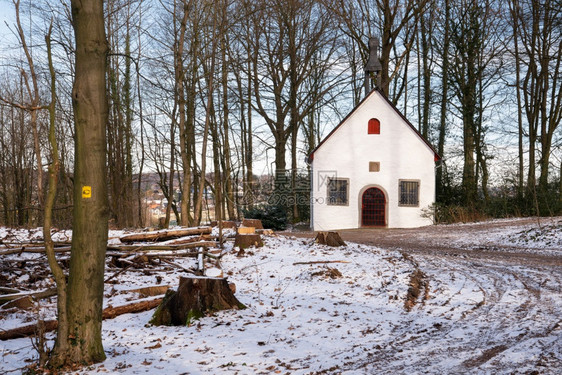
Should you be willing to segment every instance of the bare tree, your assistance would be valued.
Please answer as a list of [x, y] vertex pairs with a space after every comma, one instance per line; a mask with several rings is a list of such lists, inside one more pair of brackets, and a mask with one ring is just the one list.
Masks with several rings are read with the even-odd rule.
[[[367, 44], [369, 37], [380, 37], [380, 62], [382, 66], [380, 81], [381, 90], [396, 104], [406, 85], [405, 79], [399, 80], [399, 73], [403, 68], [406, 73], [404, 63], [411, 50], [411, 46], [414, 41], [415, 34], [413, 31], [429, 0], [361, 0], [357, 1], [337, 0], [324, 0], [333, 14], [337, 15], [343, 25], [344, 31], [360, 49], [363, 59], [363, 67], [367, 59], [369, 50]], [[393, 81], [395, 86], [391, 93], [390, 87]]]
[[29, 98], [29, 104], [27, 107], [30, 112], [30, 123], [33, 136], [37, 173], [37, 193], [40, 209], [42, 208], [44, 196], [43, 195], [43, 178], [42, 155], [40, 141], [40, 136], [38, 126], [38, 111], [46, 107], [40, 105], [40, 100], [38, 79], [32, 55], [27, 43], [25, 35], [20, 20], [20, 0], [13, 0], [16, 12], [17, 32], [21, 46], [25, 54], [29, 70], [29, 75], [23, 68], [21, 71]]
[[500, 34], [495, 31], [499, 20], [494, 16], [498, 13], [491, 2], [487, 1], [483, 3], [473, 0], [464, 0], [459, 2], [452, 8], [451, 23], [451, 49], [452, 63], [448, 74], [450, 79], [451, 89], [457, 101], [456, 108], [463, 123], [463, 174], [462, 185], [465, 204], [472, 204], [478, 201], [478, 189], [479, 173], [482, 173], [482, 186], [485, 197], [487, 194], [487, 178], [488, 174], [486, 160], [488, 156], [485, 152], [485, 125], [483, 121], [483, 114], [490, 101], [484, 102], [484, 92], [492, 88], [498, 78], [503, 66], [502, 61], [498, 57], [503, 53]]
[[526, 119], [528, 124], [529, 164], [527, 183], [528, 194], [534, 195], [536, 183], [536, 162], [537, 142], [540, 147], [540, 158], [538, 163], [540, 167], [539, 192], [541, 204], [545, 204], [544, 198], [548, 190], [550, 159], [554, 134], [562, 119], [562, 81], [560, 75], [560, 70], [562, 62], [562, 40], [561, 25], [562, 9], [559, 2], [548, 0], [541, 1], [531, 0], [512, 0], [510, 4], [513, 30], [518, 44], [516, 57], [518, 72], [521, 76], [518, 82], [518, 90], [521, 90]]
[[108, 65], [109, 120], [107, 133], [108, 145], [108, 165], [109, 175], [111, 216], [117, 227], [131, 227], [134, 222], [134, 210], [135, 194], [133, 188], [133, 101], [133, 80], [131, 68], [132, 62], [131, 50], [132, 36], [132, 28], [134, 8], [130, 0], [124, 3], [117, 0], [107, 1], [106, 25], [108, 32], [108, 39], [111, 52]]
[[[295, 171], [297, 160], [297, 140], [302, 123], [321, 103], [325, 102], [327, 95], [338, 83], [339, 76], [332, 76], [330, 80], [322, 81], [322, 86], [313, 91], [306, 90], [306, 81], [319, 70], [329, 71], [339, 61], [336, 41], [330, 16], [325, 7], [318, 2], [310, 1], [291, 0], [291, 1], [258, 2], [254, 6], [251, 21], [251, 31], [255, 37], [247, 39], [251, 53], [251, 76], [253, 92], [253, 108], [264, 120], [272, 135], [275, 154], [275, 185], [276, 197], [281, 208], [285, 205], [284, 201], [290, 192], [291, 177], [287, 175], [286, 150], [290, 148], [292, 157], [291, 167]], [[298, 216], [293, 203], [292, 208], [293, 215]], [[290, 147], [286, 146], [291, 139]], [[319, 64], [313, 67], [313, 63]]]

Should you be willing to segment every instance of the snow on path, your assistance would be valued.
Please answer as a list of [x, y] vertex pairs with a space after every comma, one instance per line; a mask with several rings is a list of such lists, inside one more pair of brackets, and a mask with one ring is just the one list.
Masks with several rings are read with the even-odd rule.
[[[104, 347], [108, 357], [105, 362], [83, 370], [77, 373], [141, 374], [146, 373], [189, 374], [286, 374], [335, 373], [366, 374], [381, 373], [406, 374], [427, 373], [432, 374], [453, 373], [514, 374], [538, 371], [542, 374], [556, 374], [562, 366], [562, 269], [513, 266], [499, 262], [423, 255], [412, 258], [396, 252], [355, 244], [343, 248], [309, 245], [309, 241], [278, 237], [267, 237], [266, 246], [238, 259], [233, 251], [222, 259], [224, 270], [237, 287], [236, 297], [249, 308], [239, 311], [224, 311], [202, 319], [191, 327], [152, 327], [147, 325], [153, 312], [125, 315], [103, 322]], [[0, 342], [0, 372], [7, 372], [25, 366], [23, 360], [35, 355], [28, 338]], [[419, 268], [429, 282], [428, 298], [407, 312], [404, 307], [410, 275]], [[154, 275], [124, 274], [116, 285], [107, 287], [108, 301], [114, 304], [122, 303], [120, 291], [153, 282]], [[177, 285], [178, 271], [162, 275], [164, 283]], [[312, 261], [339, 261], [325, 264], [293, 264]], [[178, 259], [177, 263], [187, 266], [191, 259]], [[342, 276], [337, 278], [336, 268]]]

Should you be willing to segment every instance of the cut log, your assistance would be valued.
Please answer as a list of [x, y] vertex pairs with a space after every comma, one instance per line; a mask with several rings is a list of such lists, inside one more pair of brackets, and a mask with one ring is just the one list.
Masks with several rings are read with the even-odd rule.
[[338, 232], [318, 232], [315, 238], [316, 243], [330, 246], [334, 247], [341, 246], [346, 246], [346, 244], [341, 238]]
[[117, 316], [122, 315], [128, 313], [137, 313], [149, 310], [155, 308], [162, 302], [162, 298], [155, 299], [147, 300], [143, 301], [139, 301], [131, 304], [119, 306], [115, 307], [109, 306], [103, 310], [102, 315], [102, 319], [111, 319]]
[[238, 230], [238, 234], [255, 234], [256, 230], [255, 229], [257, 228], [253, 227], [239, 227]]
[[[137, 313], [149, 310], [155, 308], [162, 302], [162, 298], [140, 301], [131, 304], [115, 307], [108, 307], [103, 310], [102, 317], [104, 319], [111, 319], [117, 316], [129, 313]], [[37, 330], [37, 324], [32, 324], [7, 330], [0, 330], [0, 341], [8, 340], [18, 338], [33, 336]], [[50, 320], [44, 322], [45, 332], [48, 332], [56, 330], [58, 326], [58, 320]]]
[[[7, 340], [18, 338], [28, 337], [34, 335], [37, 331], [37, 324], [31, 324], [7, 330], [0, 330], [0, 340], [4, 341]], [[44, 331], [48, 332], [56, 330], [58, 326], [58, 320], [50, 320], [48, 321], [44, 321]]]
[[235, 238], [234, 248], [235, 247], [239, 247], [240, 249], [244, 249], [248, 248], [252, 246], [258, 247], [262, 247], [263, 246], [263, 242], [260, 235], [258, 234], [237, 234]]
[[158, 308], [151, 319], [150, 323], [154, 325], [190, 325], [193, 321], [202, 317], [207, 313], [228, 309], [242, 309], [246, 308], [233, 294], [226, 279], [222, 278], [198, 277], [181, 277], [177, 291], [169, 290], [166, 294], [162, 303]]
[[264, 229], [262, 222], [258, 219], [244, 219], [241, 225], [245, 227], [253, 227], [256, 229]]
[[194, 236], [182, 237], [175, 239], [165, 241], [159, 244], [164, 245], [177, 245], [196, 242], [203, 241], [211, 241], [213, 236], [209, 235], [200, 235], [198, 236]]
[[234, 228], [234, 230], [237, 226], [235, 222], [233, 221], [222, 221], [222, 228], [225, 229], [230, 228]]
[[203, 247], [217, 247], [217, 241], [197, 241], [199, 242], [194, 242], [177, 245], [108, 245], [108, 250], [116, 250], [128, 252], [137, 252], [147, 251], [178, 250], [183, 250], [192, 248]]
[[167, 230], [162, 230], [140, 233], [136, 233], [125, 235], [120, 238], [121, 242], [151, 241], [155, 241], [174, 238], [187, 236], [190, 235], [210, 234], [212, 230], [210, 227], [196, 227], [194, 228], [187, 228]]
[[256, 233], [261, 234], [266, 236], [270, 236], [274, 234], [274, 231], [271, 229], [256, 229]]
[[[237, 226], [235, 222], [233, 221], [222, 220], [222, 227], [223, 229], [228, 228], [236, 228]], [[211, 221], [210, 225], [212, 226], [210, 227], [217, 227], [218, 225], [218, 221]]]

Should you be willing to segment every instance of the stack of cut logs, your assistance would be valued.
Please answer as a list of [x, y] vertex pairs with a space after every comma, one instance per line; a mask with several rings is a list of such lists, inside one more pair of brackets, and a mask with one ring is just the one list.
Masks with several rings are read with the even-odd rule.
[[[211, 234], [213, 228], [206, 226], [204, 227], [171, 229], [129, 234], [119, 237], [121, 244], [115, 245], [109, 244], [107, 255], [112, 257], [111, 264], [121, 268], [135, 267], [135, 264], [158, 261], [197, 275], [205, 275], [205, 260], [210, 259], [216, 267], [220, 269], [221, 252], [215, 239]], [[193, 257], [198, 258], [196, 269], [186, 269], [174, 263], [171, 259], [179, 257]]]

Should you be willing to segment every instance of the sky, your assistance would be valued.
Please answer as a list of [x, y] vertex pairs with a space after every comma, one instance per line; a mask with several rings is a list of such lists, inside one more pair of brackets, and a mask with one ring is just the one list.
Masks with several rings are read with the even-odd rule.
[[8, 28], [6, 24], [7, 22], [11, 27], [14, 22], [14, 15], [13, 6], [8, 2], [4, 0], [0, 0], [0, 44], [2, 45], [2, 49], [5, 48], [5, 44], [8, 39], [13, 38], [13, 34], [11, 32]]

